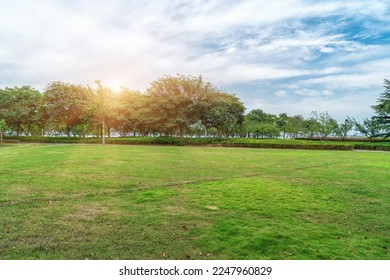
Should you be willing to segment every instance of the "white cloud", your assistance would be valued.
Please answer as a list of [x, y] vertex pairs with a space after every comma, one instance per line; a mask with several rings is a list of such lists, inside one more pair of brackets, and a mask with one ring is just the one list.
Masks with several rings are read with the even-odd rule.
[[328, 90], [323, 90], [322, 93], [324, 96], [333, 96], [334, 94], [332, 91]]
[[277, 90], [279, 91], [275, 92], [275, 96], [280, 97], [286, 97], [287, 95], [287, 91], [283, 90]]
[[303, 96], [310, 96], [314, 97], [319, 96], [321, 95], [320, 91], [311, 89], [303, 88], [298, 90], [297, 89], [296, 94]]
[[[70, 1], [19, 0], [7, 1], [0, 0], [0, 87], [27, 84], [42, 89], [47, 82], [58, 80], [80, 83], [92, 83], [96, 79], [100, 79], [106, 84], [113, 87], [120, 85], [142, 90], [153, 80], [164, 74], [180, 74], [202, 75], [207, 80], [223, 87], [245, 84], [255, 85], [253, 91], [256, 99], [256, 88], [267, 86], [273, 98], [283, 97], [287, 102], [281, 109], [291, 106], [319, 106], [316, 102], [335, 107], [335, 102], [342, 102], [340, 92], [354, 88], [362, 102], [350, 103], [360, 109], [363, 103], [367, 105], [369, 96], [360, 92], [380, 87], [384, 78], [389, 76], [388, 65], [389, 46], [369, 46], [350, 37], [337, 29], [348, 24], [347, 19], [369, 17], [389, 24], [388, 10], [389, 4], [386, 0], [326, 1], [285, 0], [277, 1], [226, 1], [222, 0], [162, 1], [128, 1], [124, 0]], [[308, 27], [302, 20], [318, 19], [318, 24]], [[340, 22], [328, 21], [327, 16], [340, 17]], [[298, 96], [294, 92], [300, 95], [300, 103], [292, 98]], [[271, 106], [266, 108], [277, 110]]]

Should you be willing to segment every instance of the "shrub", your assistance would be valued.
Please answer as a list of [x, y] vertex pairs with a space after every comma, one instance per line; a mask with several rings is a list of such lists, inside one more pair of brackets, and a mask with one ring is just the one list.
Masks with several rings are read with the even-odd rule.
[[[359, 141], [336, 141], [333, 139], [330, 141], [326, 140], [322, 141], [287, 139], [265, 139], [243, 138], [230, 138], [226, 139], [212, 138], [191, 138], [163, 137], [131, 137], [127, 138], [106, 138], [106, 144], [133, 145], [167, 145], [182, 146], [186, 145], [199, 146], [209, 145], [213, 146], [234, 147], [261, 148], [290, 149], [323, 150], [351, 150], [355, 149], [364, 150], [390, 151], [390, 141], [375, 142]], [[82, 138], [72, 137], [68, 139], [65, 137], [51, 137], [34, 136], [30, 137], [5, 137], [5, 141], [17, 141], [43, 143], [84, 143], [97, 144], [101, 143], [101, 138]]]

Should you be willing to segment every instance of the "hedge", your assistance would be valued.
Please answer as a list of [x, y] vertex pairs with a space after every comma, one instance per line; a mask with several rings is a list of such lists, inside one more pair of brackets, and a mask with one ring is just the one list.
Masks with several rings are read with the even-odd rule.
[[[285, 139], [264, 139], [242, 138], [230, 138], [226, 139], [212, 138], [185, 138], [181, 139], [176, 137], [130, 137], [128, 138], [106, 138], [106, 144], [133, 145], [167, 145], [182, 146], [186, 145], [197, 146], [207, 146], [236, 147], [259, 148], [292, 149], [319, 150], [355, 150], [353, 149], [365, 150], [390, 151], [390, 141], [379, 142], [349, 141], [337, 141], [331, 140], [317, 141], [307, 140]], [[80, 138], [72, 137], [68, 139], [65, 137], [43, 137], [39, 136], [29, 137], [5, 137], [5, 141], [15, 141], [41, 143], [78, 143], [97, 144], [101, 143], [101, 138]]]

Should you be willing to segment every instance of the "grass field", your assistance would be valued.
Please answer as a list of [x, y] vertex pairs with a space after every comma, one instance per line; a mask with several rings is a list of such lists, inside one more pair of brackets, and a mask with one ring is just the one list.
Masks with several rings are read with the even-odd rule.
[[64, 144], [1, 144], [0, 149], [0, 259], [386, 259], [390, 258], [390, 154], [385, 152], [324, 151], [199, 147], [102, 145]]

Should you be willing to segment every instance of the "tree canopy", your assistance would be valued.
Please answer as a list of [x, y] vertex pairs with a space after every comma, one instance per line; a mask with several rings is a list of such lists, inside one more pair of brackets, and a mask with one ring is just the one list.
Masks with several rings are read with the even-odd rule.
[[375, 119], [380, 128], [381, 131], [377, 134], [377, 136], [390, 137], [390, 80], [386, 79], [384, 81], [384, 92], [380, 94], [380, 98], [378, 99], [377, 103], [379, 104], [372, 106], [375, 111], [377, 114], [377, 116], [375, 116]]
[[190, 136], [246, 137], [263, 138], [286, 138], [307, 137], [324, 139], [330, 136], [337, 136], [345, 139], [353, 129], [368, 137], [390, 137], [390, 80], [384, 80], [384, 91], [373, 108], [378, 115], [364, 119], [362, 124], [347, 116], [345, 121], [339, 124], [328, 112], [314, 112], [306, 119], [301, 115], [290, 116], [285, 113], [271, 114], [259, 109], [252, 110], [246, 114], [244, 105], [236, 95], [226, 92], [203, 80], [202, 76], [165, 75], [152, 82], [144, 93], [123, 87], [118, 91], [114, 91], [98, 80], [94, 86], [80, 85], [58, 81], [50, 82], [41, 93], [30, 86], [0, 88], [0, 110], [1, 132], [11, 132], [17, 135], [61, 135], [85, 137], [90, 134], [102, 138], [102, 142], [114, 132], [122, 136], [151, 135], [163, 136], [167, 135]]
[[38, 119], [39, 107], [40, 103], [41, 95], [38, 91], [29, 86], [23, 86], [21, 87], [6, 88], [0, 92], [0, 116], [7, 124], [9, 128], [13, 130], [19, 135], [23, 131], [30, 133], [33, 125]]
[[92, 99], [92, 93], [89, 88], [81, 85], [77, 85], [57, 81], [48, 84], [43, 94], [44, 106], [54, 124], [56, 129], [61, 130], [62, 126], [65, 130], [68, 137], [69, 137], [72, 130], [75, 126], [80, 125], [89, 121], [91, 109], [90, 102]]

